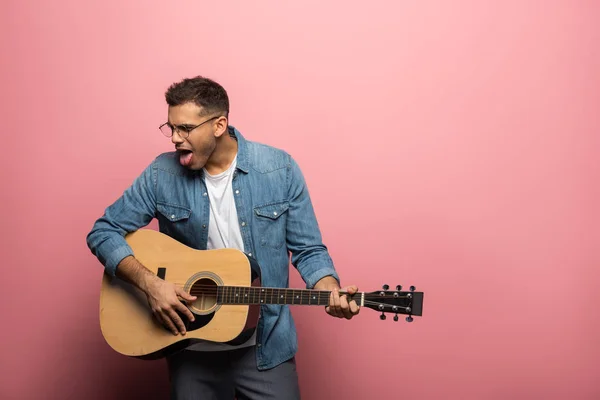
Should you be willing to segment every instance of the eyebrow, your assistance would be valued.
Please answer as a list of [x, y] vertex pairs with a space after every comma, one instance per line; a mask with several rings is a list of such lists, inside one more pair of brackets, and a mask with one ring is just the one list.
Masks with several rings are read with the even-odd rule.
[[177, 124], [175, 125], [170, 122], [168, 122], [166, 123], [172, 127], [192, 127], [197, 125], [191, 123], [187, 123]]

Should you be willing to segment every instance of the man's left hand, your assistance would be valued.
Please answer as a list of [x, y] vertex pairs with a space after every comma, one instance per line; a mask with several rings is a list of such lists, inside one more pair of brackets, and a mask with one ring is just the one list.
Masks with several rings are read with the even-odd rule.
[[[350, 319], [359, 313], [360, 309], [355, 300], [348, 301], [349, 297], [345, 294], [339, 295], [340, 289], [335, 287], [331, 292], [329, 304], [326, 308], [326, 312], [330, 315], [340, 318]], [[358, 290], [357, 286], [353, 285], [341, 289], [341, 291], [346, 292], [351, 295], [357, 292]]]
[[329, 300], [329, 304], [325, 309], [328, 314], [335, 317], [350, 319], [359, 313], [360, 309], [355, 300], [348, 301], [349, 297], [345, 294], [340, 295], [340, 291], [346, 292], [350, 295], [354, 294], [358, 291], [358, 287], [354, 285], [341, 289], [337, 281], [332, 276], [327, 276], [318, 281], [314, 288], [317, 290], [326, 290], [331, 291]]

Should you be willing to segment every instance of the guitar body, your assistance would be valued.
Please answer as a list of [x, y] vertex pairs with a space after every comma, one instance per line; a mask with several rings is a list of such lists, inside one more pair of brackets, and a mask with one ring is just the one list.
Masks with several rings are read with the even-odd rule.
[[148, 269], [163, 279], [182, 287], [198, 299], [187, 306], [195, 317], [194, 323], [180, 315], [186, 326], [186, 335], [175, 335], [154, 318], [144, 293], [132, 285], [105, 273], [102, 280], [100, 298], [100, 325], [104, 338], [114, 350], [124, 355], [146, 359], [155, 359], [167, 356], [199, 341], [208, 341], [235, 345], [243, 343], [252, 336], [257, 325], [260, 305], [236, 304], [221, 305], [217, 301], [217, 286], [260, 287], [260, 270], [256, 261], [237, 249], [197, 250], [189, 247], [162, 233], [147, 229], [141, 229], [126, 236], [126, 240], [132, 249], [136, 258]]

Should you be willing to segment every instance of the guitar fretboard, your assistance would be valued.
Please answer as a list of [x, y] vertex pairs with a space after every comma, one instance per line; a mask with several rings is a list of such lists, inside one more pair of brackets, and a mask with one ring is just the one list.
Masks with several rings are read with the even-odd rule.
[[[301, 289], [272, 288], [252, 287], [219, 286], [217, 290], [217, 302], [220, 304], [278, 304], [301, 305], [318, 305], [325, 306], [329, 304], [330, 291], [325, 291]], [[359, 296], [357, 292], [353, 297]]]

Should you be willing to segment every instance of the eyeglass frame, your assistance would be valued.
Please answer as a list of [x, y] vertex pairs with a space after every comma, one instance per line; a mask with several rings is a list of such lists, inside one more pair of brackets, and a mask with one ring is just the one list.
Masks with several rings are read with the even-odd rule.
[[[183, 125], [175, 126], [171, 125], [168, 121], [160, 125], [158, 129], [159, 129], [162, 134], [167, 137], [172, 137], [176, 130], [179, 133], [182, 138], [187, 139], [192, 131], [197, 128], [210, 121], [221, 117], [221, 115], [219, 115], [211, 118], [201, 123], [186, 130], [179, 128]], [[171, 134], [167, 135], [162, 131], [162, 127], [166, 125], [171, 129]], [[185, 136], [182, 134], [185, 132]]]

